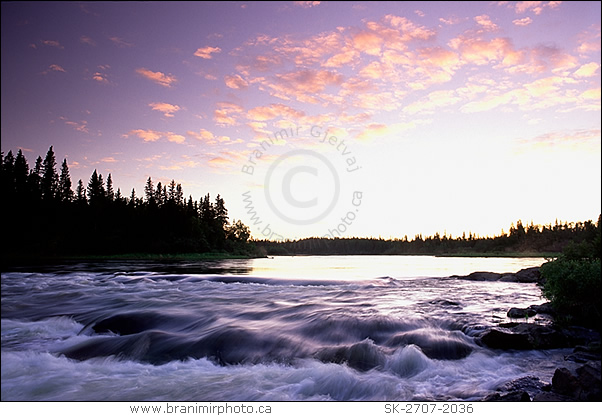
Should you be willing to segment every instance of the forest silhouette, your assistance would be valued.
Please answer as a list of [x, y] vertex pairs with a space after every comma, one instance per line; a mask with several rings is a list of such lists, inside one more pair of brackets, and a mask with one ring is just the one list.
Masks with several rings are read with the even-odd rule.
[[111, 173], [105, 178], [95, 169], [86, 185], [79, 179], [74, 191], [67, 162], [63, 160], [59, 173], [56, 169], [56, 158], [51, 146], [44, 159], [38, 157], [33, 168], [29, 168], [28, 163], [20, 149], [14, 157], [12, 150], [1, 157], [1, 190], [3, 197], [3, 249], [4, 253], [29, 256], [104, 255], [139, 253], [164, 254], [218, 252], [249, 256], [252, 252], [252, 246], [248, 242], [251, 232], [240, 220], [230, 223], [225, 202], [219, 194], [214, 199], [208, 194], [194, 202], [191, 196], [185, 199], [182, 186], [173, 180], [165, 185], [159, 182], [155, 185], [149, 176], [141, 198], [133, 188], [129, 197], [125, 197], [120, 189], [114, 190]]
[[554, 255], [568, 249], [577, 256], [600, 256], [600, 220], [571, 223], [557, 221], [552, 225], [524, 225], [520, 220], [510, 226], [509, 232], [494, 236], [480, 237], [470, 232], [457, 237], [437, 233], [431, 236], [415, 235], [413, 239], [351, 238], [311, 238], [281, 241], [253, 240], [249, 228], [239, 220], [230, 222], [224, 199], [218, 194], [213, 200], [209, 193], [198, 200], [185, 196], [181, 185], [173, 180], [167, 184], [155, 183], [148, 176], [142, 197], [134, 189], [125, 197], [119, 188], [115, 191], [111, 173], [105, 178], [95, 169], [86, 185], [79, 179], [74, 191], [66, 158], [62, 163], [59, 172], [52, 145], [44, 158], [38, 157], [32, 169], [20, 149], [15, 157], [12, 151], [0, 155], [0, 191], [3, 196], [3, 252], [5, 256], [30, 257], [94, 256], [128, 254], [166, 254], [211, 253], [246, 256], [279, 255], [378, 255], [382, 254], [399, 255]]

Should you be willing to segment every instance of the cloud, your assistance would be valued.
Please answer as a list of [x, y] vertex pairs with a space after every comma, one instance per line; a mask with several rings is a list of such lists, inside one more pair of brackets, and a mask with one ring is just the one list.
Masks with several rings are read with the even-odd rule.
[[299, 70], [275, 75], [275, 79], [262, 82], [271, 90], [273, 95], [287, 101], [293, 98], [301, 102], [312, 103], [319, 103], [319, 93], [324, 92], [327, 87], [332, 86], [340, 86], [345, 78], [342, 75], [334, 71], [324, 70], [303, 69]]
[[599, 87], [595, 88], [584, 91], [580, 96], [582, 98], [590, 100], [596, 100], [600, 101], [601, 95], [601, 88]]
[[217, 124], [223, 126], [232, 126], [238, 124], [238, 116], [243, 112], [243, 108], [239, 105], [227, 102], [217, 102], [217, 108], [214, 112], [214, 119]]
[[527, 17], [520, 19], [516, 19], [512, 21], [513, 24], [519, 26], [526, 26], [532, 23], [533, 20], [529, 17]]
[[304, 8], [311, 8], [317, 6], [321, 4], [321, 1], [294, 1], [294, 5], [297, 6]]
[[452, 16], [448, 18], [439, 18], [439, 21], [447, 25], [453, 25], [457, 24], [461, 22], [461, 19], [457, 17], [453, 16]]
[[435, 110], [440, 108], [450, 106], [457, 103], [461, 100], [456, 91], [452, 90], [440, 90], [432, 92], [425, 97], [413, 103], [406, 106], [403, 111], [411, 115], [418, 113], [434, 113]]
[[582, 65], [578, 70], [574, 72], [574, 75], [581, 78], [586, 77], [590, 77], [595, 76], [597, 71], [600, 67], [599, 63], [594, 62], [590, 62], [590, 63]]
[[371, 55], [379, 55], [384, 42], [383, 38], [376, 33], [369, 31], [361, 31], [353, 36], [352, 40], [354, 48], [364, 53]]
[[43, 40], [42, 39], [41, 44], [46, 46], [55, 47], [59, 49], [64, 49], [64, 48], [58, 41], [52, 40]]
[[217, 47], [205, 46], [207, 47], [199, 48], [195, 51], [194, 56], [196, 56], [205, 59], [212, 59], [212, 54], [215, 53], [219, 53], [221, 52], [221, 48]]
[[94, 40], [88, 36], [84, 35], [83, 34], [80, 38], [80, 42], [92, 46], [96, 46], [96, 44]]
[[174, 171], [181, 170], [187, 168], [193, 168], [198, 166], [199, 164], [200, 163], [192, 160], [186, 160], [184, 161], [178, 162], [169, 166], [159, 166], [159, 169], [165, 171]]
[[225, 81], [226, 86], [227, 86], [232, 89], [244, 89], [248, 87], [248, 82], [243, 79], [240, 75], [236, 74], [231, 76], [230, 75], [226, 75], [224, 79]]
[[556, 131], [539, 135], [530, 139], [523, 139], [518, 142], [519, 147], [518, 152], [524, 152], [535, 149], [540, 155], [542, 150], [562, 152], [564, 154], [568, 151], [582, 151], [591, 154], [595, 154], [600, 152], [600, 143], [601, 131], [598, 129], [591, 129], [587, 130], [562, 131]]
[[474, 18], [475, 22], [481, 26], [483, 28], [488, 31], [495, 31], [499, 29], [497, 25], [491, 21], [490, 17], [487, 15], [479, 15]]
[[132, 130], [127, 133], [126, 136], [130, 136], [134, 135], [140, 138], [146, 142], [152, 142], [157, 141], [163, 137], [163, 133], [157, 131], [151, 130], [135, 129], [137, 130]]
[[64, 118], [62, 118], [65, 122], [65, 124], [70, 126], [74, 128], [77, 131], [89, 134], [88, 126], [87, 125], [87, 121], [83, 120], [79, 122], [70, 121]]
[[281, 104], [270, 104], [272, 105], [256, 107], [252, 109], [247, 112], [247, 116], [250, 120], [257, 121], [262, 121], [271, 120], [275, 118], [281, 117], [285, 119], [299, 119], [306, 115], [304, 112], [296, 110], [288, 106]]
[[175, 105], [167, 103], [160, 102], [157, 102], [148, 104], [151, 108], [152, 110], [162, 112], [165, 117], [174, 117], [174, 113], [180, 110], [182, 108], [177, 105]]
[[541, 14], [545, 8], [556, 9], [561, 5], [562, 1], [551, 1], [547, 2], [541, 1], [520, 1], [515, 4], [514, 8], [516, 13], [521, 14], [530, 11], [537, 15]]
[[[383, 92], [372, 92], [357, 94], [352, 98], [352, 103], [355, 108], [359, 108], [376, 111], [391, 111], [399, 109], [401, 106], [401, 99], [394, 93], [387, 91]], [[403, 94], [403, 91], [396, 91], [397, 94]]]
[[583, 55], [586, 55], [600, 51], [601, 47], [600, 37], [601, 37], [600, 29], [600, 25], [592, 25], [591, 27], [585, 30], [578, 35], [578, 42], [580, 43], [577, 49], [578, 52]]
[[108, 77], [107, 70], [110, 69], [110, 65], [99, 65], [96, 72], [92, 75], [92, 79], [97, 82], [106, 84], [110, 84], [111, 83]]
[[138, 68], [135, 72], [146, 78], [162, 86], [170, 87], [177, 82], [177, 78], [171, 74], [167, 74], [160, 72], [154, 72], [145, 68]]
[[56, 64], [51, 64], [48, 69], [52, 71], [60, 72], [64, 72], [65, 74], [66, 70], [61, 66]]
[[230, 143], [231, 141], [230, 137], [226, 136], [215, 136], [212, 132], [205, 129], [200, 129], [198, 132], [194, 131], [187, 131], [188, 135], [198, 140], [211, 145], [222, 143]]
[[181, 135], [170, 132], [166, 132], [165, 135], [168, 141], [178, 143], [176, 144], [180, 144], [184, 143], [185, 139], [185, 137]]
[[134, 129], [136, 130], [131, 130], [123, 136], [127, 138], [131, 136], [135, 136], [141, 139], [146, 142], [155, 142], [159, 140], [164, 138], [171, 142], [174, 142], [178, 144], [181, 144], [185, 142], [185, 137], [181, 135], [171, 132], [164, 132], [148, 129], [147, 130], [141, 129]]
[[116, 36], [114, 36], [109, 38], [113, 43], [119, 47], [125, 48], [126, 47], [133, 47], [134, 45], [135, 44], [126, 41]]
[[100, 160], [101, 162], [110, 163], [114, 163], [118, 162], [118, 160], [111, 156], [112, 157], [107, 157], [103, 158]]
[[396, 136], [408, 130], [416, 128], [417, 124], [414, 122], [407, 122], [405, 123], [383, 124], [377, 123], [373, 123], [366, 126], [364, 128], [356, 137], [359, 140], [366, 141], [389, 136]]
[[212, 158], [208, 161], [209, 165], [213, 167], [219, 167], [228, 166], [232, 164], [233, 162], [232, 160], [220, 156]]

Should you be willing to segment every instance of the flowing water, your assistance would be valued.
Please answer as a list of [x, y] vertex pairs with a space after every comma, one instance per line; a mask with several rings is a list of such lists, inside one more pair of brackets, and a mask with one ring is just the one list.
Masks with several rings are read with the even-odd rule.
[[507, 309], [545, 302], [536, 284], [466, 281], [447, 278], [476, 271], [513, 272], [545, 262], [543, 258], [451, 258], [392, 256], [331, 256], [327, 257], [282, 257], [257, 259], [167, 263], [135, 261], [66, 264], [13, 269], [2, 274], [2, 400], [250, 401], [262, 400], [479, 400], [510, 380], [533, 375], [548, 383], [567, 350], [531, 351], [498, 351], [477, 346], [474, 336], [506, 319]]

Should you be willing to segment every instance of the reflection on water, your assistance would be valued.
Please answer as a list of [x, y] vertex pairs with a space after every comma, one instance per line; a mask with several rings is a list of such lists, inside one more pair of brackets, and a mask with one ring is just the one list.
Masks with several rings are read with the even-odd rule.
[[391, 277], [397, 279], [410, 279], [418, 277], [442, 277], [454, 275], [467, 275], [472, 272], [479, 271], [502, 272], [516, 272], [524, 268], [538, 266], [545, 262], [545, 258], [490, 258], [478, 257], [472, 258], [421, 256], [367, 256], [282, 256], [254, 259], [249, 262], [252, 275], [260, 277], [341, 280], [372, 279], [382, 277]]

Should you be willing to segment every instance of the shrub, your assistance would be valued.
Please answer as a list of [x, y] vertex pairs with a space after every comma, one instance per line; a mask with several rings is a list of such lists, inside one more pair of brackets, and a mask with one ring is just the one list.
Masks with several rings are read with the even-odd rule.
[[600, 330], [601, 322], [600, 305], [601, 277], [601, 264], [599, 259], [591, 260], [573, 260], [562, 258], [542, 265], [540, 271], [545, 280], [543, 291], [544, 296], [550, 300], [557, 313], [561, 322], [586, 326]]

